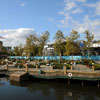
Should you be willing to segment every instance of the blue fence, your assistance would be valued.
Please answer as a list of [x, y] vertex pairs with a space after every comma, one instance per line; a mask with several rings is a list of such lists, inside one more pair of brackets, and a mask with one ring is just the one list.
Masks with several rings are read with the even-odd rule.
[[31, 57], [19, 56], [11, 56], [7, 57], [10, 58], [14, 59], [12, 58], [19, 59], [36, 59], [41, 60], [39, 59], [48, 60], [59, 60], [61, 57], [61, 59], [70, 60], [76, 60], [87, 59], [87, 58], [93, 60], [100, 60], [100, 56], [91, 56], [88, 58], [88, 56], [60, 56], [62, 57], [58, 56], [35, 56]]

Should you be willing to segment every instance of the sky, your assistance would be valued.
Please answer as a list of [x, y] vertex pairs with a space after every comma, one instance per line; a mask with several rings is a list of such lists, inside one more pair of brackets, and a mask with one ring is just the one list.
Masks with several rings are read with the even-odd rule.
[[35, 34], [40, 35], [44, 32], [48, 30], [50, 32], [50, 36], [49, 41], [50, 42], [54, 41], [53, 38], [58, 30], [60, 30], [65, 34], [63, 35], [68, 36], [72, 30], [72, 29], [77, 30], [80, 35], [80, 39], [84, 39], [84, 37], [83, 33], [87, 30], [93, 34], [94, 34], [95, 41], [96, 40], [100, 40], [100, 0], [0, 0], [0, 36], [6, 37], [5, 38], [1, 40], [3, 41], [5, 46], [16, 46], [21, 44], [25, 44], [26, 37], [27, 37], [31, 34]]

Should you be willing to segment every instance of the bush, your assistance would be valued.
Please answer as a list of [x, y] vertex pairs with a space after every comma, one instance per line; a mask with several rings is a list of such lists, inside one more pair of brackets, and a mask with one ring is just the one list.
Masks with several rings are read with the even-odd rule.
[[54, 69], [63, 69], [63, 68], [65, 65], [67, 69], [70, 69], [70, 64], [57, 63], [54, 63], [53, 66]]
[[46, 65], [46, 62], [41, 62], [40, 65]]
[[96, 70], [100, 70], [100, 64], [94, 64], [94, 69]]
[[82, 60], [83, 65], [86, 65], [90, 67], [92, 66], [92, 63], [95, 63], [91, 60], [85, 59]]
[[54, 69], [63, 69], [64, 64], [62, 63], [54, 63], [53, 66]]
[[76, 61], [76, 64], [82, 64], [82, 61]]
[[36, 65], [28, 64], [28, 68], [36, 68]]
[[67, 69], [70, 69], [71, 65], [69, 64], [67, 64], [65, 65]]
[[14, 66], [18, 68], [19, 65], [19, 68], [24, 68], [23, 64], [22, 63], [18, 63]]

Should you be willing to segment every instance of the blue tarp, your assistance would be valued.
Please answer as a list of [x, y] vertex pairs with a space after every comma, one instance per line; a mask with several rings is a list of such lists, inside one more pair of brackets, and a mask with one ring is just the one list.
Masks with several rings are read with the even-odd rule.
[[62, 57], [58, 56], [35, 56], [31, 57], [19, 56], [9, 56], [8, 58], [22, 59], [36, 59], [41, 60], [39, 59], [48, 60], [59, 60], [61, 57], [61, 59], [70, 60], [76, 60], [87, 59], [87, 58], [93, 60], [100, 60], [100, 56], [91, 56], [88, 58], [88, 56], [60, 56]]

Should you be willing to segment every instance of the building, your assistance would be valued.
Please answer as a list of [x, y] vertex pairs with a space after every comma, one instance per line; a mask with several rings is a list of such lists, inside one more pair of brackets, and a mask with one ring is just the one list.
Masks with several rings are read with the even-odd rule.
[[12, 51], [12, 47], [10, 46], [6, 46], [8, 47], [5, 47], [7, 51]]
[[92, 54], [95, 55], [100, 55], [100, 43], [98, 42], [96, 43], [92, 43], [91, 50]]
[[0, 42], [0, 51], [2, 51], [3, 46], [3, 42], [1, 40]]
[[48, 44], [44, 46], [43, 52], [43, 56], [54, 56], [54, 48], [52, 43], [48, 43]]

